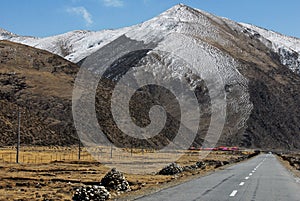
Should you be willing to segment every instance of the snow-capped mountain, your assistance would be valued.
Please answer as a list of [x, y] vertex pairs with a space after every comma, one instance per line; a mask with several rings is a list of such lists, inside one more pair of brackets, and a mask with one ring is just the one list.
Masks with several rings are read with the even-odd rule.
[[70, 61], [75, 63], [88, 56], [103, 46], [125, 33], [130, 29], [128, 28], [123, 28], [116, 30], [106, 30], [94, 32], [81, 30], [73, 31], [63, 34], [49, 37], [41, 38], [35, 37], [19, 36], [8, 31], [1, 29], [0, 32], [0, 40], [7, 40], [31, 46], [37, 48], [46, 50], [50, 52], [61, 56]]
[[[50, 51], [74, 62], [80, 62], [80, 70], [91, 72], [86, 74], [92, 76], [78, 82], [80, 87], [75, 86], [75, 92], [72, 101], [76, 100], [74, 107], [85, 114], [78, 119], [73, 114], [75, 125], [80, 125], [87, 129], [80, 133], [88, 133], [94, 141], [99, 134], [97, 129], [90, 130], [92, 126], [100, 124], [110, 139], [121, 139], [120, 147], [132, 144], [123, 141], [133, 139], [124, 135], [120, 130], [126, 130], [133, 119], [149, 128], [145, 122], [149, 122], [149, 110], [152, 103], [151, 98], [147, 98], [152, 88], [145, 92], [143, 88], [135, 85], [147, 86], [146, 81], [153, 82], [159, 80], [170, 86], [172, 92], [182, 88], [181, 82], [177, 85], [178, 80], [187, 82], [189, 88], [179, 91], [178, 100], [187, 103], [186, 108], [192, 113], [185, 113], [185, 119], [194, 119], [198, 112], [192, 101], [186, 94], [191, 91], [195, 92], [201, 115], [200, 121], [193, 121], [196, 125], [189, 125], [189, 121], [184, 123], [181, 132], [180, 142], [184, 142], [189, 136], [191, 130], [196, 130], [195, 146], [207, 142], [215, 141], [216, 138], [206, 139], [206, 134], [221, 134], [219, 145], [236, 145], [245, 147], [278, 148], [294, 149], [300, 147], [299, 135], [300, 109], [300, 77], [297, 73], [299, 68], [299, 39], [288, 37], [250, 25], [238, 23], [228, 19], [215, 16], [209, 13], [180, 4], [145, 22], [137, 25], [116, 30], [105, 30], [97, 32], [85, 31], [75, 31], [51, 37], [41, 38], [19, 36], [4, 30], [0, 30], [0, 39], [10, 40]], [[167, 118], [170, 129], [163, 129], [170, 138], [176, 131], [176, 121], [170, 121], [180, 113], [177, 107], [168, 107], [170, 102], [175, 103], [172, 97], [165, 97], [169, 93], [164, 91], [163, 95], [159, 94], [154, 98], [166, 98], [161, 101], [170, 109], [165, 115], [172, 114]], [[122, 123], [117, 125], [112, 116], [122, 117], [120, 110], [129, 105], [120, 101], [124, 97], [132, 96], [138, 98], [130, 103], [133, 107], [133, 118], [115, 120]], [[13, 54], [3, 52], [3, 60], [0, 64], [9, 61], [14, 62]], [[150, 144], [168, 143], [164, 137], [154, 137]], [[112, 114], [111, 108], [113, 103], [117, 106], [116, 115]], [[165, 120], [150, 117], [150, 122], [156, 119], [158, 125]], [[100, 92], [97, 96], [89, 96], [96, 91], [88, 91], [93, 89]], [[137, 93], [127, 94], [132, 89], [137, 89]], [[96, 116], [100, 118], [94, 122], [88, 122]], [[113, 102], [114, 96], [122, 96]], [[94, 80], [98, 75], [102, 81]], [[123, 86], [131, 86], [124, 90]], [[86, 99], [91, 101], [85, 105]], [[95, 108], [98, 113], [94, 116]], [[136, 132], [140, 134], [149, 132]], [[215, 124], [210, 127], [210, 122]], [[100, 83], [105, 84], [102, 88]], [[78, 73], [77, 78], [82, 75]], [[198, 130], [194, 129], [199, 126]]]
[[[59, 35], [42, 38], [27, 36], [20, 36], [0, 28], [0, 40], [9, 40], [52, 52], [61, 56], [68, 60], [76, 63], [93, 53], [105, 45], [124, 34], [130, 37], [139, 38], [146, 37], [148, 41], [154, 38], [158, 39], [157, 36], [161, 38], [168, 34], [172, 31], [181, 29], [183, 23], [195, 23], [195, 27], [202, 38], [206, 37], [223, 38], [213, 31], [213, 26], [208, 24], [205, 17], [215, 20], [217, 22], [222, 23], [226, 22], [231, 27], [244, 33], [249, 35], [249, 37], [261, 40], [265, 45], [269, 47], [280, 56], [281, 63], [289, 67], [294, 72], [300, 73], [300, 39], [283, 35], [275, 32], [252, 25], [244, 23], [237, 23], [225, 18], [221, 18], [200, 10], [194, 9], [203, 14], [200, 16], [192, 12], [182, 12], [181, 5], [177, 5], [156, 17], [145, 22], [134, 26], [113, 30], [92, 31], [78, 30]], [[188, 35], [190, 30], [185, 30]]]
[[[256, 31], [226, 18], [221, 18], [200, 10], [183, 5], [177, 5], [150, 20], [130, 28], [125, 34], [102, 47], [86, 58], [81, 65], [81, 69], [89, 69], [87, 75], [103, 76], [107, 80], [114, 81], [101, 88], [98, 81], [89, 76], [78, 82], [80, 84], [78, 97], [82, 98], [75, 104], [80, 112], [87, 105], [94, 105], [95, 99], [88, 95], [93, 93], [93, 89], [97, 88], [105, 98], [98, 97], [97, 102], [100, 127], [105, 129], [110, 139], [121, 140], [120, 146], [129, 146], [131, 142], [127, 142], [123, 139], [133, 139], [122, 134], [122, 130], [132, 131], [131, 119], [122, 118], [122, 111], [126, 111], [128, 104], [121, 102], [122, 97], [132, 97], [126, 93], [131, 89], [140, 89], [136, 85], [141, 82], [143, 87], [146, 81], [161, 80], [174, 91], [181, 89], [181, 85], [172, 85], [179, 80], [188, 80], [189, 87], [199, 95], [201, 104], [200, 109], [204, 122], [214, 121], [219, 123], [214, 126], [214, 131], [209, 131], [206, 123], [200, 125], [195, 146], [199, 146], [203, 141], [211, 143], [216, 138], [208, 139], [206, 133], [218, 133], [222, 123], [220, 144], [235, 145], [250, 147], [284, 147], [290, 149], [300, 147], [298, 141], [300, 132], [297, 123], [300, 118], [299, 114], [300, 94], [300, 79], [299, 75], [289, 70], [287, 66], [293, 70], [293, 66], [286, 62], [291, 57], [281, 57], [273, 46], [273, 42]], [[80, 133], [90, 133], [91, 139], [85, 138], [85, 142], [96, 140], [97, 129], [91, 129], [90, 125], [97, 125], [97, 122], [87, 122], [82, 119], [92, 119], [95, 108], [91, 107], [86, 110], [81, 118], [74, 117], [76, 124], [86, 128]], [[134, 108], [138, 108], [135, 119], [142, 119], [141, 114], [147, 113], [142, 106], [143, 100], [139, 99], [133, 103]], [[194, 126], [186, 126], [183, 137], [178, 141], [185, 142]], [[160, 138], [153, 138], [150, 144], [169, 143]], [[180, 99], [189, 103], [187, 107], [192, 105], [192, 101], [180, 92]], [[115, 103], [105, 101], [112, 98], [112, 93], [120, 96]], [[222, 107], [226, 99], [226, 119], [222, 119]], [[118, 126], [111, 116], [120, 117]], [[116, 105], [116, 115], [111, 114], [111, 108]], [[192, 110], [187, 120], [197, 116]], [[213, 99], [209, 100], [211, 90], [215, 92]], [[118, 88], [122, 86], [130, 86], [130, 89]], [[218, 89], [226, 89], [223, 95]], [[175, 132], [173, 127], [167, 131]], [[91, 98], [89, 103], [84, 102]], [[136, 133], [149, 133], [140, 131]], [[209, 110], [214, 107], [215, 111]], [[136, 140], [137, 146], [140, 142]], [[124, 76], [125, 81], [121, 82]], [[220, 82], [224, 86], [219, 86]], [[110, 134], [109, 130], [114, 130]], [[167, 113], [175, 112], [172, 110]]]

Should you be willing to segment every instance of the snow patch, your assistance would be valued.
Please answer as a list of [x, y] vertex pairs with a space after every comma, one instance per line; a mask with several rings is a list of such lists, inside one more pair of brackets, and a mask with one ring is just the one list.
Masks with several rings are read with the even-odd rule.
[[300, 74], [300, 39], [294, 37], [286, 36], [276, 32], [258, 27], [256, 26], [244, 23], [240, 23], [244, 28], [245, 26], [245, 31], [262, 41], [266, 46], [272, 48], [274, 52], [278, 53], [280, 57], [280, 60], [282, 64], [287, 66], [288, 67], [294, 72]]

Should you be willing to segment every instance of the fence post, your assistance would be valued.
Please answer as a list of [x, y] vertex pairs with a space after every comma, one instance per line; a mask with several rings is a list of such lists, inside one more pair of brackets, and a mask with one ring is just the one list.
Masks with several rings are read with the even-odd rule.
[[17, 146], [16, 159], [16, 163], [19, 163], [19, 157], [20, 143], [20, 126], [21, 116], [20, 109], [18, 106], [18, 124], [17, 139]]
[[111, 149], [110, 158], [114, 157], [113, 156], [113, 146], [111, 144]]
[[81, 158], [81, 141], [79, 139], [78, 148], [78, 160], [82, 159]]

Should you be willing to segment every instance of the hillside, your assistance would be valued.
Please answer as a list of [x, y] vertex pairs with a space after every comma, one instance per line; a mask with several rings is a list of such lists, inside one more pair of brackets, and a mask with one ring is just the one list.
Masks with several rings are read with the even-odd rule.
[[1, 131], [0, 145], [14, 145], [16, 141], [17, 121], [17, 112], [19, 107], [21, 112], [21, 142], [24, 144], [38, 144], [43, 145], [50, 144], [55, 145], [72, 144], [77, 141], [72, 121], [71, 102], [72, 90], [75, 76], [78, 70], [77, 66], [52, 53], [27, 46], [7, 41], [0, 41], [0, 103], [1, 107], [0, 114], [0, 127]]

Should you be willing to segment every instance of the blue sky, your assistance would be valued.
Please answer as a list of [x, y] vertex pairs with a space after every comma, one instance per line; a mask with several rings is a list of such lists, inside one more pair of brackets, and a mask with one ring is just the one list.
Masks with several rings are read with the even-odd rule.
[[175, 0], [1, 0], [0, 13], [0, 27], [21, 35], [27, 35], [43, 37], [63, 33], [69, 31], [82, 29], [87, 30], [92, 30], [113, 29], [136, 24], [147, 20], [159, 14], [165, 10], [179, 3], [181, 3], [221, 16], [229, 18], [236, 21], [250, 23], [286, 34], [300, 38], [300, 0], [201, 0], [183, 0], [179, 1]]

